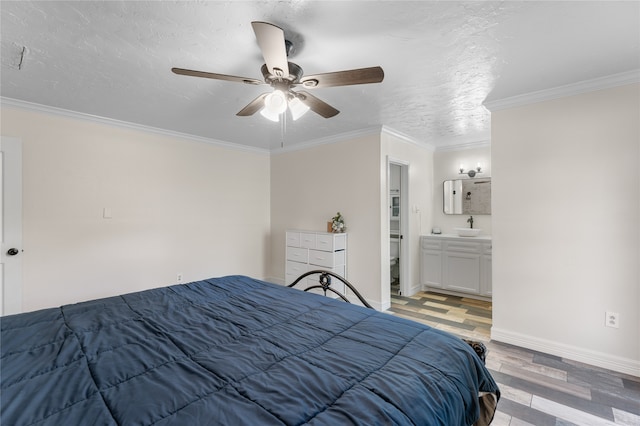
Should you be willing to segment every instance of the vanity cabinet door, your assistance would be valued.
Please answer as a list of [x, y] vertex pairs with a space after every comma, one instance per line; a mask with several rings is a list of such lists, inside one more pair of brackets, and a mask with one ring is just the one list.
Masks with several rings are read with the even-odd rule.
[[427, 286], [435, 288], [443, 288], [442, 279], [442, 252], [438, 251], [423, 249], [421, 252], [420, 272], [421, 280], [421, 284]]
[[450, 290], [476, 294], [480, 294], [480, 254], [472, 253], [450, 251], [446, 251], [444, 255], [444, 288]]
[[442, 277], [442, 242], [433, 239], [422, 237], [421, 240], [420, 253], [421, 257], [420, 264], [420, 275], [421, 285], [436, 288], [443, 288]]

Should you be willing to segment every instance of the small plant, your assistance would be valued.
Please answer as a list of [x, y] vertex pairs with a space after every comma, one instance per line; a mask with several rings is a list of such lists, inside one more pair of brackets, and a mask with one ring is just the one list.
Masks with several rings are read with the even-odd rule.
[[346, 231], [346, 228], [344, 223], [344, 219], [340, 212], [337, 212], [336, 217], [335, 215], [332, 219], [332, 223], [331, 227], [333, 232], [336, 233], [341, 233]]

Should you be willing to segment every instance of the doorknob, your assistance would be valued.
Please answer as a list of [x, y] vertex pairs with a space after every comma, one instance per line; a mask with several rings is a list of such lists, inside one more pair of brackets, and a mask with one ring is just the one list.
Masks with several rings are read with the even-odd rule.
[[19, 250], [15, 248], [10, 248], [7, 252], [6, 254], [9, 256], [14, 256], [18, 254], [19, 252]]

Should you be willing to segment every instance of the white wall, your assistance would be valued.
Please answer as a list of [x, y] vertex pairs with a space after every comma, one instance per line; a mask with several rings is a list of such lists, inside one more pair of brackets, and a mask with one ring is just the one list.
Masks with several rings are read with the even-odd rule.
[[[386, 168], [388, 158], [408, 162], [410, 173], [410, 205], [419, 209], [410, 215], [410, 256], [409, 277], [412, 287], [419, 283], [418, 236], [430, 227], [433, 153], [387, 132], [371, 131], [332, 143], [272, 154], [236, 150], [187, 139], [67, 116], [4, 106], [2, 110], [2, 135], [19, 137], [23, 142], [24, 205], [23, 310], [32, 310], [176, 283], [176, 273], [182, 273], [185, 281], [238, 273], [282, 282], [284, 275], [284, 231], [289, 228], [325, 230], [326, 222], [339, 210], [345, 216], [349, 234], [349, 278], [361, 288], [364, 295], [378, 308], [390, 306], [388, 261], [388, 243]], [[112, 219], [102, 218], [105, 207], [111, 211]]]
[[375, 308], [384, 309], [390, 305], [389, 278], [389, 262], [381, 262], [381, 259], [389, 259], [389, 232], [387, 170], [387, 158], [409, 163], [409, 203], [418, 207], [421, 212], [410, 214], [410, 233], [408, 245], [412, 248], [410, 259], [410, 282], [419, 283], [418, 243], [421, 230], [430, 223], [433, 155], [428, 149], [406, 141], [383, 130], [355, 137], [293, 151], [272, 154], [271, 201], [272, 235], [271, 254], [271, 265], [272, 281], [284, 282], [285, 250], [285, 229], [326, 230], [326, 223], [338, 210], [343, 214], [348, 230], [348, 278]]
[[[492, 112], [493, 221], [493, 321], [492, 338], [640, 376], [640, 174], [640, 85], [635, 84]], [[605, 327], [605, 310], [620, 313], [620, 328]]]
[[[448, 180], [469, 178], [458, 173], [460, 164], [466, 165], [466, 170], [473, 168], [480, 162], [483, 172], [475, 177], [491, 177], [491, 146], [485, 146], [481, 147], [456, 150], [436, 151], [434, 155], [434, 176], [433, 181], [434, 185], [433, 212], [433, 226], [441, 228], [442, 233], [454, 233], [454, 228], [470, 226], [467, 222], [469, 215], [448, 215], [443, 213], [443, 181]], [[475, 228], [481, 229], [482, 235], [492, 235], [492, 215], [473, 215]], [[427, 233], [431, 232], [430, 228]]]
[[322, 144], [295, 151], [275, 153], [271, 155], [271, 280], [277, 282], [284, 282], [285, 269], [285, 230], [292, 229], [326, 231], [326, 224], [339, 210], [344, 217], [348, 235], [348, 256], [347, 260], [348, 278], [371, 303], [380, 303], [380, 224], [379, 161], [380, 151], [379, 132], [370, 132], [350, 139]]
[[[23, 309], [30, 310], [173, 284], [178, 273], [184, 273], [184, 281], [240, 273], [260, 278], [266, 276], [268, 259], [270, 166], [268, 153], [240, 151], [189, 140], [50, 114], [2, 107], [2, 135], [20, 137], [23, 144]], [[104, 220], [102, 208], [110, 208], [113, 218]]]

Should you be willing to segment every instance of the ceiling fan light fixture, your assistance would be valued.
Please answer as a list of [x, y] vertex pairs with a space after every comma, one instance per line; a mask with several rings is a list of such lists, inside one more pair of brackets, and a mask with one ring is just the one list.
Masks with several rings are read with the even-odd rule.
[[346, 70], [305, 76], [302, 67], [288, 60], [294, 44], [285, 39], [283, 28], [266, 22], [254, 21], [251, 24], [264, 61], [261, 70], [263, 81], [252, 78], [171, 67], [173, 73], [181, 75], [243, 83], [251, 85], [271, 85], [272, 93], [264, 92], [235, 114], [241, 117], [251, 116], [260, 111], [265, 118], [275, 122], [281, 121], [279, 116], [290, 109], [293, 120], [297, 120], [309, 110], [325, 118], [331, 118], [338, 114], [338, 110], [315, 96], [305, 91], [295, 92], [291, 89], [301, 86], [306, 89], [356, 85], [383, 82], [384, 72], [380, 66]]
[[293, 97], [289, 102], [289, 109], [291, 113], [292, 117], [294, 121], [298, 119], [304, 115], [311, 108], [305, 104], [297, 97]]
[[285, 94], [280, 90], [275, 90], [266, 97], [264, 101], [266, 111], [267, 110], [273, 114], [280, 114], [287, 110], [287, 98]]
[[280, 113], [275, 113], [271, 111], [266, 107], [265, 107], [260, 110], [260, 114], [264, 117], [274, 122], [279, 122]]

